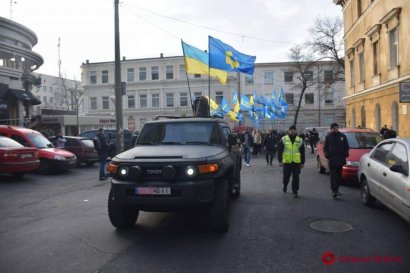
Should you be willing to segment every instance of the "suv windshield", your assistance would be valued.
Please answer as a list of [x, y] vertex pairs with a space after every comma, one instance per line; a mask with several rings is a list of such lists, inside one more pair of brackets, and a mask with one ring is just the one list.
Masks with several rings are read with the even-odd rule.
[[138, 140], [137, 144], [200, 144], [214, 144], [218, 143], [216, 125], [217, 124], [213, 123], [179, 122], [174, 123], [160, 123], [146, 124], [140, 134]]
[[43, 148], [52, 148], [54, 147], [52, 143], [46, 138], [42, 135], [38, 134], [27, 134], [28, 137], [35, 146], [40, 149]]
[[381, 140], [382, 142], [382, 138], [378, 133], [374, 132], [348, 132], [343, 134], [347, 135], [346, 136], [349, 144], [350, 149], [370, 149], [377, 145]]

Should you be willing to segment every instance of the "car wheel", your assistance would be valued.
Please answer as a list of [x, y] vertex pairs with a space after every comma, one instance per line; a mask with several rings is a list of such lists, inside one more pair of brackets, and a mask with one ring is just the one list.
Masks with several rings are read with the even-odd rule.
[[112, 188], [109, 193], [108, 204], [108, 213], [111, 224], [118, 229], [127, 229], [132, 228], [137, 220], [139, 214], [139, 210], [133, 210], [128, 208], [123, 205], [122, 205], [115, 199]]
[[45, 159], [40, 159], [40, 167], [36, 170], [41, 174], [46, 174], [50, 173], [51, 169], [51, 166], [49, 161]]
[[26, 175], [26, 173], [24, 172], [21, 172], [17, 173], [12, 173], [12, 176], [16, 178], [20, 178]]
[[227, 179], [216, 180], [215, 187], [214, 200], [210, 208], [209, 213], [209, 217], [211, 229], [215, 232], [223, 233], [227, 231], [229, 227], [229, 213], [230, 197], [228, 183]]
[[318, 172], [322, 174], [325, 173], [326, 170], [325, 169], [322, 165], [320, 161], [319, 157], [317, 157], [317, 166]]
[[235, 176], [233, 177], [232, 182], [232, 188], [231, 197], [236, 199], [240, 197], [241, 191], [241, 177], [240, 172], [238, 169], [237, 172]]
[[94, 160], [93, 162], [87, 162], [86, 165], [90, 167], [94, 165], [95, 164]]
[[363, 178], [361, 185], [361, 189], [362, 203], [367, 206], [371, 206], [375, 204], [376, 199], [371, 195], [368, 183], [366, 179], [367, 178]]

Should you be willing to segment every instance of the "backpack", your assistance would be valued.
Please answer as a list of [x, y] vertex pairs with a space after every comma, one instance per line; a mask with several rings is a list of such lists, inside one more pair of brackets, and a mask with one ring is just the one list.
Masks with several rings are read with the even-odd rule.
[[101, 148], [101, 142], [99, 138], [98, 137], [97, 135], [96, 138], [95, 136], [92, 140], [94, 145], [94, 147], [98, 152]]

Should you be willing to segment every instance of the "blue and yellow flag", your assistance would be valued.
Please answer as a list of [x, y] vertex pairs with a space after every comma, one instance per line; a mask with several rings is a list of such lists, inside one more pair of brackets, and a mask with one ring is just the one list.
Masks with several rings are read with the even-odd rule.
[[207, 53], [199, 49], [189, 45], [182, 41], [182, 45], [183, 53], [184, 54], [185, 68], [187, 73], [207, 75], [210, 73], [210, 77], [216, 77], [222, 85], [225, 85], [227, 80], [227, 72], [213, 68], [209, 69], [209, 57]]
[[209, 66], [212, 68], [218, 69], [226, 71], [231, 71], [242, 72], [253, 76], [254, 68], [254, 64], [257, 56], [252, 56], [244, 54], [236, 50], [231, 46], [213, 37], [209, 36]]

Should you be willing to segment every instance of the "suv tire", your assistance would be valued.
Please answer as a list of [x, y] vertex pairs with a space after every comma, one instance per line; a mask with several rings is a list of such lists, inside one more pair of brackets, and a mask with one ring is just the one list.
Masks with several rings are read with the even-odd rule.
[[240, 171], [239, 168], [236, 172], [236, 173], [232, 179], [232, 180], [231, 187], [232, 185], [231, 197], [236, 199], [240, 197], [241, 191], [241, 178]]
[[113, 193], [113, 190], [111, 189], [109, 194], [108, 203], [108, 210], [109, 218], [113, 226], [119, 229], [128, 229], [132, 228], [135, 224], [137, 220], [139, 214], [139, 210], [132, 210], [123, 206], [117, 201], [116, 200]]
[[223, 233], [227, 231], [229, 227], [229, 213], [230, 197], [228, 181], [227, 179], [220, 179], [216, 181], [215, 186], [214, 200], [209, 210], [209, 214], [210, 226], [214, 232]]

